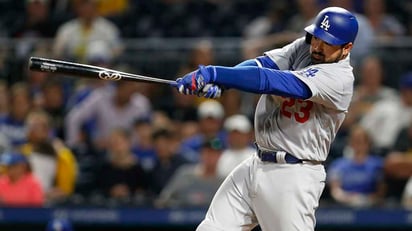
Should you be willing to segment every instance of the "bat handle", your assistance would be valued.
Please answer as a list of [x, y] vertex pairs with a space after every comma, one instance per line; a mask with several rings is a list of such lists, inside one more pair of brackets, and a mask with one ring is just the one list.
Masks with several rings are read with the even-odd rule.
[[177, 87], [177, 82], [175, 81], [170, 81], [170, 83], [169, 84], [173, 87]]

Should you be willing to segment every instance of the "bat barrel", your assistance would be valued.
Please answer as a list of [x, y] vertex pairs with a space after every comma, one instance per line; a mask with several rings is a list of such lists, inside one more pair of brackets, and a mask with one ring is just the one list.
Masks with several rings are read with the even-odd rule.
[[41, 58], [31, 57], [29, 63], [29, 68], [30, 70], [60, 74], [79, 76], [93, 78], [99, 77], [98, 76], [99, 71], [104, 70], [97, 67], [78, 64], [62, 61], [53, 60]]
[[58, 60], [42, 58], [38, 57], [31, 57], [29, 61], [29, 69], [34, 71], [47, 72], [58, 74], [62, 74], [72, 76], [77, 76], [85, 78], [89, 78], [107, 80], [117, 81], [122, 79], [131, 81], [144, 82], [151, 82], [167, 84], [176, 85], [175, 81], [134, 74], [123, 72], [91, 65], [70, 62]]

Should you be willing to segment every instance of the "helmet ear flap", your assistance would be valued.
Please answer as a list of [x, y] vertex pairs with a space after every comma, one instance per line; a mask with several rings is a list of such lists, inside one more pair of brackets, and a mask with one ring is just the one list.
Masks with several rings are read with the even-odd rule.
[[311, 42], [311, 38], [312, 40], [313, 35], [309, 33], [306, 33], [305, 42], [308, 44], [312, 43]]

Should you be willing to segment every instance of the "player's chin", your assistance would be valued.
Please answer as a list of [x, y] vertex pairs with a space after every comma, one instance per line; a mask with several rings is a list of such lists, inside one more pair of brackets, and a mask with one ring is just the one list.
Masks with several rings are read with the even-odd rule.
[[326, 62], [325, 61], [324, 59], [319, 59], [312, 57], [311, 58], [312, 64], [318, 64]]
[[317, 54], [311, 54], [311, 60], [313, 64], [317, 64], [324, 63], [325, 61], [325, 59], [323, 55]]

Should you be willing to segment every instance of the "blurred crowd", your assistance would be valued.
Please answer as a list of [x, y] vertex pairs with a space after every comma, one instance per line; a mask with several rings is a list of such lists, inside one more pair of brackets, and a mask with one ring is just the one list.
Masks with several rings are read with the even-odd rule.
[[360, 25], [360, 31], [351, 55], [357, 78], [352, 103], [346, 119], [332, 147], [326, 166], [328, 173], [328, 184], [322, 197], [322, 202], [357, 207], [401, 205], [412, 209], [412, 72], [405, 71], [396, 78], [396, 87], [384, 85], [391, 68], [384, 65], [380, 56], [374, 54], [373, 43], [401, 38], [412, 38], [412, 1], [393, 1], [375, 0], [296, 0], [292, 1], [198, 0], [2, 0], [0, 4], [0, 37], [17, 41], [12, 51], [0, 47], [0, 206], [44, 206], [67, 205], [183, 207], [206, 207], [222, 181], [238, 164], [255, 153], [253, 127], [253, 115], [257, 96], [228, 89], [219, 100], [208, 100], [180, 94], [169, 86], [121, 81], [115, 82], [58, 76], [51, 77], [48, 73], [28, 71], [25, 65], [29, 56], [34, 55], [68, 60], [126, 71], [136, 71], [133, 67], [117, 62], [125, 53], [123, 38], [159, 38], [182, 37], [204, 38], [193, 47], [189, 56], [172, 76], [180, 76], [195, 69], [199, 65], [217, 64], [213, 45], [206, 37], [241, 37], [244, 42], [238, 60], [252, 58], [304, 34], [303, 29], [324, 6], [340, 6], [356, 12]]

